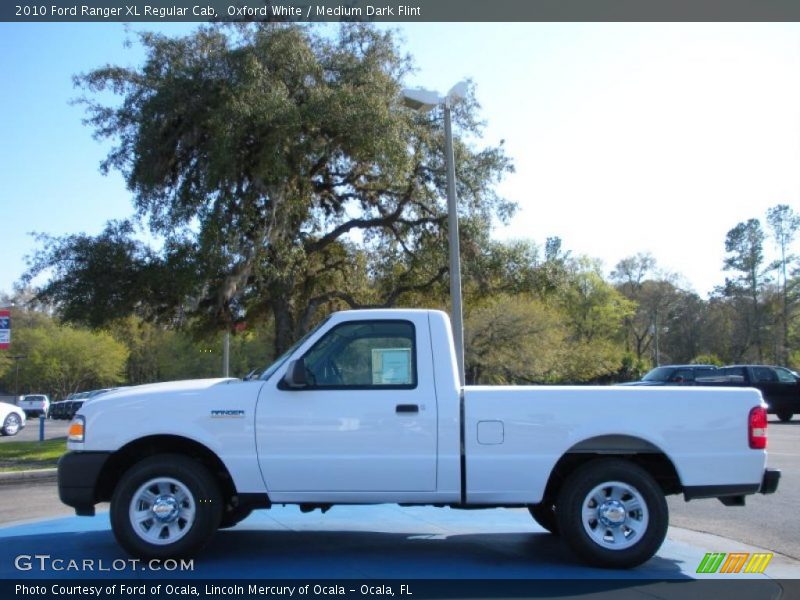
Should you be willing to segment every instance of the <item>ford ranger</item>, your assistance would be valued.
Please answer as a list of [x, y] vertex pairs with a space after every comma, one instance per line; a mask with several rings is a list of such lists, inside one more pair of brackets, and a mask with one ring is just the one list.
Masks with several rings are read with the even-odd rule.
[[191, 555], [208, 543], [218, 528], [231, 527], [255, 509], [291, 502], [306, 511], [342, 504], [394, 503], [462, 508], [525, 507], [543, 528], [560, 536], [582, 560], [598, 566], [625, 568], [651, 559], [664, 540], [668, 525], [667, 494], [683, 494], [686, 499], [718, 497], [725, 505], [742, 505], [747, 494], [775, 492], [781, 472], [766, 468], [766, 408], [757, 389], [694, 388], [461, 386], [447, 314], [427, 310], [361, 310], [333, 313], [256, 378], [202, 380], [144, 385], [108, 393], [84, 405], [69, 425], [68, 450], [58, 465], [60, 499], [81, 515], [93, 515], [96, 503], [110, 501], [110, 522], [117, 541], [131, 554], [149, 559]]

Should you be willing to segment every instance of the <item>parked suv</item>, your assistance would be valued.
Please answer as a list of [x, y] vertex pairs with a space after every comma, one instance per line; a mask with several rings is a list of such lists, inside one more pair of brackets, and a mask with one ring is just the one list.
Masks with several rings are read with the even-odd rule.
[[690, 365], [676, 365], [660, 366], [653, 369], [646, 374], [640, 381], [630, 382], [622, 385], [647, 386], [686, 385], [696, 385], [695, 379], [699, 377], [707, 377], [715, 375], [717, 371], [717, 367], [710, 365], [704, 365], [692, 364]]
[[790, 370], [784, 367], [777, 367], [766, 365], [733, 365], [719, 368], [708, 376], [698, 376], [697, 385], [714, 385], [730, 387], [751, 387], [760, 390], [763, 398], [767, 404], [769, 414], [776, 414], [781, 421], [790, 421], [794, 414], [800, 413], [800, 382], [795, 374]]
[[19, 402], [18, 405], [24, 412], [28, 418], [35, 417], [42, 415], [47, 415], [50, 404], [48, 396], [43, 394], [32, 394], [24, 396]]

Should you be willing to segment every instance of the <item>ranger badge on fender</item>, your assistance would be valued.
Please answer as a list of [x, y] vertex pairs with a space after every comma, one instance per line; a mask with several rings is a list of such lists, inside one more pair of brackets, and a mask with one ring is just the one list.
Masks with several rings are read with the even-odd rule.
[[211, 410], [211, 418], [245, 418], [245, 411], [240, 409], [230, 409], [228, 410]]

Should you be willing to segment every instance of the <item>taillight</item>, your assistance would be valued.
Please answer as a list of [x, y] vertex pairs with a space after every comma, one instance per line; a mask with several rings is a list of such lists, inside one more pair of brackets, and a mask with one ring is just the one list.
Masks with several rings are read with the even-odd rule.
[[755, 449], [765, 449], [767, 446], [767, 410], [761, 406], [752, 408], [749, 414], [748, 427], [748, 439], [750, 448]]

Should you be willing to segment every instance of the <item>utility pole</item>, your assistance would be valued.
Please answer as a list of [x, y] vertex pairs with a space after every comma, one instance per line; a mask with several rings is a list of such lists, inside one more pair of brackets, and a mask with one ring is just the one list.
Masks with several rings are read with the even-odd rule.
[[12, 355], [7, 358], [15, 361], [15, 403], [19, 396], [18, 380], [19, 370], [19, 361], [27, 358], [27, 355]]
[[226, 329], [224, 333], [223, 342], [223, 377], [227, 378], [229, 377], [230, 349], [230, 330]]

